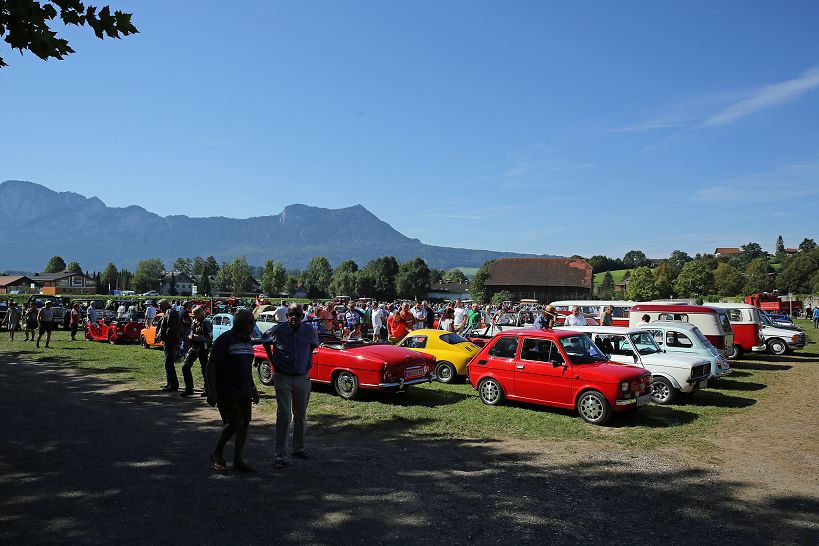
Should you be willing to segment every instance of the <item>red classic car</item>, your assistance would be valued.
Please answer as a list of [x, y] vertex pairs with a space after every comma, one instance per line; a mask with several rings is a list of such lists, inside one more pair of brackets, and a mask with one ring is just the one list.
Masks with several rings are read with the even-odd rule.
[[585, 421], [594, 424], [604, 424], [613, 413], [633, 409], [649, 402], [651, 398], [651, 374], [642, 368], [611, 362], [586, 334], [576, 332], [532, 329], [517, 329], [500, 332], [488, 342], [469, 364], [468, 373], [470, 384], [478, 391], [480, 399], [487, 405], [496, 405], [507, 399], [576, 410]]
[[117, 321], [115, 320], [107, 321], [100, 319], [97, 324], [86, 323], [85, 328], [85, 336], [87, 340], [104, 341], [114, 344], [125, 341], [138, 341], [140, 338], [140, 333], [143, 327], [142, 323], [131, 321]]
[[[311, 381], [321, 383], [332, 384], [338, 396], [345, 399], [355, 399], [362, 389], [401, 391], [412, 385], [430, 382], [436, 379], [434, 372], [436, 360], [434, 356], [386, 344], [376, 343], [365, 340], [340, 340], [332, 336], [321, 335], [319, 340], [323, 343], [313, 351], [313, 363], [310, 373]], [[273, 367], [267, 356], [263, 345], [259, 344], [253, 346], [259, 381], [265, 385], [273, 385]]]

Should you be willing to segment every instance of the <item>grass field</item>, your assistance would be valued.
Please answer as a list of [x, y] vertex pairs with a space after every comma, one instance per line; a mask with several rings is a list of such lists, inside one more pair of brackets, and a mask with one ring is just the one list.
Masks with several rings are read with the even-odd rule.
[[[626, 273], [632, 271], [632, 269], [623, 269], [621, 270], [611, 271], [612, 276], [615, 284], [616, 285], [620, 283], [624, 280]], [[606, 272], [594, 273], [594, 286], [599, 287], [602, 282], [604, 276]]]
[[460, 269], [470, 280], [475, 275], [479, 268], [477, 267], [456, 267], [456, 269]]
[[[586, 424], [572, 412], [524, 404], [509, 403], [494, 408], [483, 405], [469, 384], [446, 386], [438, 383], [414, 387], [405, 393], [366, 393], [360, 401], [344, 401], [335, 396], [328, 387], [316, 386], [310, 405], [311, 416], [343, 419], [352, 424], [377, 427], [381, 424], [400, 421], [408, 423], [407, 433], [424, 433], [446, 438], [529, 438], [547, 440], [601, 439], [625, 445], [649, 448], [695, 440], [718, 425], [722, 417], [746, 411], [764, 395], [766, 386], [781, 379], [777, 374], [777, 366], [744, 359], [734, 363], [735, 374], [681, 400], [679, 405], [667, 406], [650, 405], [635, 413], [615, 416], [608, 427], [597, 427]], [[35, 361], [48, 361], [85, 371], [110, 381], [127, 383], [137, 388], [154, 389], [165, 383], [161, 350], [146, 350], [137, 345], [115, 345], [84, 341], [71, 342], [66, 331], [57, 331], [50, 349], [36, 349], [33, 343], [23, 341], [21, 335], [13, 342], [8, 341], [6, 332], [0, 332], [0, 354]], [[264, 395], [259, 409], [264, 412], [276, 412], [272, 389], [259, 386]], [[806, 321], [799, 321], [813, 342], [819, 341], [819, 337]], [[194, 367], [196, 387], [201, 387], [201, 379]]]

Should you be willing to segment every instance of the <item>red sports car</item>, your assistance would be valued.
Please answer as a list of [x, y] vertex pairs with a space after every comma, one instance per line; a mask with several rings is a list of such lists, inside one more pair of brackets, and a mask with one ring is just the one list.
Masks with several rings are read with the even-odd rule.
[[107, 321], [100, 319], [97, 324], [87, 323], [85, 326], [85, 336], [87, 340], [103, 341], [107, 341], [112, 344], [127, 341], [138, 341], [143, 324], [138, 322], [130, 321], [117, 321], [115, 320]]
[[[330, 336], [320, 336], [322, 344], [313, 351], [313, 363], [310, 373], [311, 380], [319, 383], [332, 384], [339, 397], [346, 399], [355, 399], [362, 389], [401, 391], [412, 385], [430, 382], [436, 379], [434, 372], [436, 358], [431, 355], [386, 344], [375, 343], [365, 340], [340, 340]], [[260, 382], [265, 385], [273, 385], [273, 367], [267, 356], [263, 345], [254, 345], [255, 361]]]

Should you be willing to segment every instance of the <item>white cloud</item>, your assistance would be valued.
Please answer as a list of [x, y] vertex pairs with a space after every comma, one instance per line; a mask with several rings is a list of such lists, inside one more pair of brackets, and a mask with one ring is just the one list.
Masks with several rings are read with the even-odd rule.
[[803, 94], [819, 87], [819, 68], [812, 68], [797, 78], [773, 84], [757, 89], [750, 95], [726, 107], [719, 112], [709, 117], [703, 122], [702, 126], [719, 126], [731, 123], [762, 110], [774, 107], [797, 98]]
[[732, 204], [744, 204], [753, 203], [764, 204], [773, 202], [790, 201], [795, 202], [819, 195], [819, 162], [806, 162], [788, 165], [767, 171], [729, 178], [697, 191], [691, 201], [714, 204], [721, 207]]

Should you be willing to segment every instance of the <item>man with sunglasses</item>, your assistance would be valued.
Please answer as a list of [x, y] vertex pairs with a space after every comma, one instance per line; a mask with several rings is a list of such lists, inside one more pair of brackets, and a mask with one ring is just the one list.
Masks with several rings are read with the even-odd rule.
[[304, 445], [305, 441], [306, 416], [311, 388], [309, 372], [312, 366], [312, 352], [319, 344], [316, 329], [302, 322], [304, 314], [301, 306], [294, 303], [287, 308], [287, 322], [275, 325], [266, 333], [263, 339], [264, 348], [274, 368], [274, 384], [277, 402], [276, 445], [274, 456], [274, 468], [284, 468], [286, 463], [284, 458], [291, 420], [293, 421], [292, 456], [304, 459], [308, 458]]

